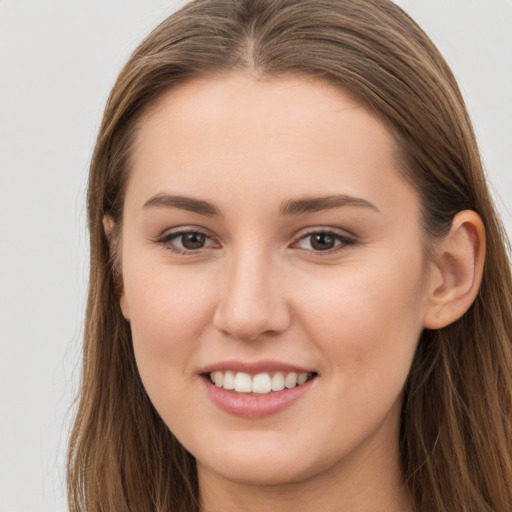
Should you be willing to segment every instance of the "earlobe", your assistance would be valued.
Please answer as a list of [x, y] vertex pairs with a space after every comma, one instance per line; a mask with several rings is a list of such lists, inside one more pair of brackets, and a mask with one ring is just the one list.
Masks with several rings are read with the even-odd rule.
[[[115, 223], [111, 216], [105, 215], [102, 220], [103, 227], [109, 246], [111, 260], [114, 267], [118, 267], [120, 264], [117, 253], [117, 245], [118, 241], [114, 239], [114, 233]], [[124, 318], [128, 321], [130, 320], [129, 309], [126, 300], [121, 272], [118, 268], [114, 268], [116, 286], [119, 296], [120, 307]]]
[[119, 298], [120, 307], [124, 318], [129, 322], [130, 322], [130, 318], [129, 309], [126, 301], [126, 297], [124, 291], [125, 290], [121, 290]]
[[103, 227], [107, 240], [110, 241], [111, 239], [114, 227], [114, 222], [111, 216], [109, 215], [104, 215], [102, 221]]
[[427, 304], [424, 316], [424, 327], [428, 329], [440, 329], [456, 321], [469, 309], [477, 295], [481, 282], [485, 256], [485, 228], [479, 215], [471, 210], [464, 210], [454, 217], [450, 231], [443, 239], [436, 248], [428, 291]]

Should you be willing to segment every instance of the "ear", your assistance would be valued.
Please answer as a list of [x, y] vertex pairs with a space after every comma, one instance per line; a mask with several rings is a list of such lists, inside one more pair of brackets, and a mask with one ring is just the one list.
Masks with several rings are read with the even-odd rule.
[[471, 210], [466, 210], [459, 213], [454, 217], [450, 231], [436, 247], [428, 289], [427, 304], [424, 316], [424, 327], [428, 329], [440, 329], [456, 321], [469, 309], [477, 295], [481, 282], [485, 256], [485, 228], [479, 215]]
[[[120, 263], [117, 252], [118, 242], [115, 238], [116, 237], [115, 230], [115, 223], [111, 216], [105, 214], [102, 220], [104, 232], [109, 244], [110, 256], [115, 267], [119, 267]], [[120, 269], [116, 268], [114, 270], [115, 274], [116, 286], [119, 296], [120, 305], [124, 318], [128, 321], [130, 320], [128, 307], [124, 291], [124, 286], [122, 276]]]
[[110, 215], [104, 215], [102, 221], [103, 227], [105, 234], [106, 237], [109, 242], [111, 241], [114, 228], [114, 221]]

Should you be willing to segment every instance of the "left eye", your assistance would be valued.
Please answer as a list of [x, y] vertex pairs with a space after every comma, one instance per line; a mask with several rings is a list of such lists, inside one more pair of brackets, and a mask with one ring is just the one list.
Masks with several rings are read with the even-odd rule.
[[299, 248], [317, 252], [325, 252], [335, 250], [335, 249], [354, 244], [354, 240], [348, 237], [340, 235], [340, 234], [328, 231], [317, 231], [319, 232], [310, 233], [300, 238], [296, 245]]

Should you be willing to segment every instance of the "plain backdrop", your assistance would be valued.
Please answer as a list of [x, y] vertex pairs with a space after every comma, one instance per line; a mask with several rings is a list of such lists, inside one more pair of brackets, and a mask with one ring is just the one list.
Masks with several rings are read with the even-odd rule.
[[[0, 512], [65, 512], [64, 460], [68, 431], [72, 416], [71, 403], [77, 387], [82, 320], [87, 282], [88, 249], [85, 222], [85, 190], [87, 169], [106, 96], [126, 58], [150, 29], [183, 2], [156, 0], [0, 0]], [[455, 72], [473, 118], [486, 169], [508, 232], [512, 234], [512, 0], [399, 0], [399, 4], [412, 14], [442, 51]]]

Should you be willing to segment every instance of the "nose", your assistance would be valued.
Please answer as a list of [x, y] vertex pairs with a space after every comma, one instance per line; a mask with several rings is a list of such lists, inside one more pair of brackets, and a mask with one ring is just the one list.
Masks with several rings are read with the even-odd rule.
[[262, 337], [274, 336], [286, 330], [291, 322], [291, 316], [279, 278], [280, 270], [273, 265], [270, 259], [258, 254], [253, 253], [243, 257], [237, 258], [230, 262], [226, 262], [226, 270], [219, 276], [222, 283], [219, 289], [220, 297], [214, 316], [213, 323], [217, 329], [237, 339], [245, 341], [252, 341]]

